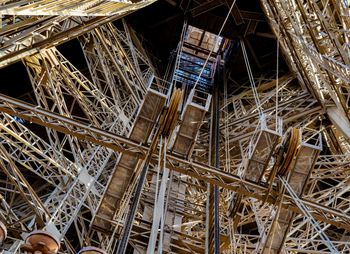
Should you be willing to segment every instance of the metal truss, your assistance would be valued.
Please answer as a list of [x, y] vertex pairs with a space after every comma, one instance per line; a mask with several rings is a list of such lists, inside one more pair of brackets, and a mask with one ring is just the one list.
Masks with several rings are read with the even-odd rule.
[[[256, 130], [263, 119], [266, 130], [277, 132], [280, 136], [282, 130], [278, 130], [276, 116], [283, 119], [283, 126], [278, 127], [286, 130], [288, 126], [304, 126], [324, 113], [324, 111], [315, 98], [297, 84], [296, 79], [292, 76], [280, 77], [278, 91], [276, 91], [276, 80], [260, 78], [256, 79], [257, 87], [261, 103], [259, 108], [255, 103], [252, 90], [249, 88], [239, 93], [227, 97], [222, 105], [221, 110], [223, 115], [220, 126], [223, 138], [226, 155], [222, 155], [225, 161], [226, 170], [230, 172], [237, 172], [240, 161], [248, 147], [255, 145], [251, 137], [255, 135], [255, 140], [257, 134]], [[276, 101], [276, 94], [278, 98]]]
[[[64, 16], [102, 16], [121, 15], [132, 10], [145, 6], [145, 3], [134, 3], [130, 1], [125, 0], [113, 1], [87, 1], [83, 2], [79, 1], [73, 2], [62, 1], [60, 2], [56, 2], [41, 0], [29, 3], [25, 1], [16, 0], [14, 1], [6, 1], [4, 5], [2, 5], [0, 12], [1, 15], [17, 15], [44, 16], [53, 16], [57, 15]], [[147, 1], [146, 4], [152, 4], [155, 0], [151, 1]]]
[[[108, 171], [113, 170], [114, 164], [110, 165], [110, 160], [117, 156], [114, 152], [103, 147], [95, 147], [68, 136], [63, 138], [55, 130], [47, 129], [47, 138], [51, 145], [47, 145], [44, 140], [33, 141], [36, 135], [15, 120], [25, 121], [19, 118], [14, 119], [7, 115], [5, 117], [3, 125], [8, 134], [5, 140], [13, 144], [11, 155], [14, 158], [23, 158], [22, 166], [32, 169], [35, 163], [39, 165], [35, 173], [56, 187], [49, 196], [44, 199], [44, 205], [48, 210], [44, 223], [49, 231], [53, 232], [57, 237], [62, 239], [72, 223], [76, 220], [80, 208], [87, 209], [92, 213], [97, 209], [99, 198], [103, 193], [106, 181], [108, 181]], [[92, 124], [115, 133], [126, 134], [131, 128], [135, 113], [137, 101], [130, 98], [135, 90], [124, 90], [124, 100], [119, 100], [120, 96], [114, 88], [116, 83], [108, 84], [111, 90], [106, 85], [103, 90], [93, 84], [68, 62], [55, 48], [40, 51], [40, 53], [24, 59], [24, 63], [27, 67], [39, 105], [51, 112], [55, 112], [82, 121], [86, 124]], [[42, 161], [40, 156], [48, 157], [44, 152], [50, 149], [56, 151], [62, 151], [61, 157], [70, 157], [74, 162], [67, 163], [64, 168], [65, 172], [62, 172], [62, 165], [57, 165], [61, 171], [57, 170], [61, 179], [54, 179], [55, 175], [45, 178], [48, 173], [44, 172], [41, 168], [53, 168], [48, 164], [57, 161], [63, 161], [57, 155], [53, 154], [48, 162]], [[28, 152], [18, 148], [20, 142], [28, 146]], [[138, 92], [138, 103], [142, 98], [144, 94]], [[71, 115], [78, 110], [83, 113], [79, 115]], [[42, 147], [39, 148], [33, 147], [34, 143]], [[145, 64], [137, 67], [145, 69]], [[140, 76], [141, 81], [147, 83]], [[85, 236], [81, 236], [81, 243]], [[134, 68], [130, 62], [130, 68]], [[89, 200], [85, 205], [85, 199]]]
[[[50, 49], [40, 53], [40, 56], [34, 56], [25, 62], [30, 69], [29, 73], [34, 73], [31, 79], [39, 102], [42, 102], [46, 109], [50, 105], [50, 111], [57, 109], [60, 114], [71, 115], [66, 105], [70, 95], [73, 96], [78, 105], [85, 115], [87, 119], [81, 118], [79, 119], [101, 127], [115, 133], [125, 134], [131, 129], [134, 112], [125, 112], [125, 110], [131, 109], [135, 111], [135, 102], [128, 100], [116, 103], [109, 97], [103, 93], [77, 70], [55, 49]], [[55, 208], [55, 212], [51, 215], [50, 219], [46, 224], [47, 228], [55, 233], [60, 240], [69, 228], [86, 199], [89, 197], [89, 207], [92, 212], [96, 211], [99, 201], [104, 191], [105, 186], [108, 180], [102, 175], [103, 169], [105, 174], [112, 171], [114, 166], [109, 164], [117, 155], [113, 152], [101, 147], [88, 147], [81, 154], [82, 160], [80, 166], [79, 173], [75, 179], [69, 183], [65, 189], [54, 191], [52, 196], [47, 199], [45, 203], [46, 206]], [[40, 60], [44, 69], [41, 69], [36, 63]], [[55, 102], [49, 102], [47, 98], [55, 98]], [[78, 106], [71, 104], [71, 110]], [[72, 149], [73, 154], [77, 154], [76, 150]], [[68, 211], [75, 211], [73, 214]]]
[[299, 81], [306, 84], [323, 106], [331, 104], [335, 104], [340, 112], [343, 112], [345, 118], [348, 119], [348, 98], [349, 66], [350, 61], [349, 56], [349, 37], [346, 31], [349, 25], [349, 20], [348, 5], [347, 1], [320, 1], [316, 2], [312, 1], [279, 1], [275, 2], [269, 1], [262, 1], [263, 6], [271, 25], [275, 32], [279, 36], [281, 44], [289, 62], [294, 71], [299, 73]]
[[[80, 39], [93, 81], [104, 93], [113, 96], [113, 101], [117, 103], [124, 100], [133, 100], [137, 103], [140, 103], [146, 92], [148, 86], [154, 77], [154, 72], [148, 60], [136, 49], [131, 40], [127, 25], [124, 22], [124, 32], [118, 30], [110, 23], [96, 29], [92, 32], [84, 35]], [[128, 97], [129, 92], [133, 96], [130, 98]], [[118, 87], [112, 84], [119, 83]], [[114, 89], [109, 91], [105, 89]]]
[[[19, 15], [5, 15], [2, 17], [3, 27], [0, 33], [1, 50], [0, 55], [0, 68], [20, 60], [24, 57], [38, 52], [42, 49], [48, 48], [65, 42], [84, 34], [102, 25], [120, 18], [136, 10], [144, 7], [154, 2], [152, 1], [142, 1], [129, 5], [123, 9], [119, 4], [115, 10], [115, 15], [102, 16], [102, 17], [91, 15], [82, 17], [73, 15], [53, 16], [45, 16], [50, 10], [42, 10], [45, 14], [35, 16]], [[71, 7], [82, 14], [88, 8], [92, 7], [90, 3], [80, 6]], [[11, 5], [21, 3], [19, 2], [11, 3], [11, 1], [7, 1], [4, 6], [8, 5], [11, 9]], [[56, 1], [53, 6], [58, 6]], [[6, 11], [6, 6], [1, 9]]]
[[[147, 150], [147, 148], [134, 143], [124, 138], [93, 127], [87, 127], [78, 122], [29, 105], [7, 97], [3, 96], [1, 98], [2, 101], [1, 110], [31, 121], [57, 130], [83, 139], [101, 144], [107, 147], [112, 148], [117, 152], [136, 153], [142, 156]], [[263, 194], [267, 189], [265, 187], [245, 181], [236, 176], [222, 172], [217, 169], [187, 161], [168, 154], [167, 158], [170, 169], [175, 170], [179, 172], [201, 180], [205, 180], [231, 190], [245, 194], [261, 200], [266, 200]], [[340, 227], [347, 228], [346, 224], [347, 216], [341, 213], [306, 200], [302, 200], [313, 209], [312, 213], [315, 218]], [[290, 207], [293, 202], [289, 199], [285, 204], [296, 212], [300, 212], [300, 209]], [[273, 194], [267, 201], [274, 202]], [[246, 187], [242, 188], [242, 182]], [[86, 134], [90, 132], [90, 136]], [[113, 141], [113, 146], [110, 145]], [[91, 137], [93, 133], [94, 138]]]
[[[254, 79], [255, 88], [242, 83], [239, 89], [227, 95], [227, 86], [218, 111], [217, 146], [217, 165], [213, 160], [213, 119], [209, 111], [211, 96], [206, 89], [212, 87], [214, 68], [220, 67], [218, 59], [210, 58], [211, 68], [206, 68], [203, 61], [198, 64], [210, 73], [174, 107], [170, 96], [177, 93], [172, 83], [197, 85], [189, 74], [193, 62], [188, 56], [197, 52], [192, 48], [200, 39], [195, 36], [207, 34], [193, 27], [188, 38], [184, 30], [172, 82], [159, 79], [132, 29], [123, 21], [120, 30], [108, 22], [153, 2], [125, 3], [114, 2], [108, 9], [103, 9], [103, 1], [95, 6], [90, 2], [62, 11], [58, 5], [49, 10], [47, 0], [28, 4], [20, 1], [7, 2], [0, 9], [0, 13], [31, 15], [31, 17], [20, 17], [2, 31], [3, 49], [0, 61], [1, 67], [21, 59], [28, 71], [36, 101], [35, 105], [0, 94], [0, 218], [5, 222], [11, 235], [4, 246], [8, 253], [17, 253], [27, 232], [37, 229], [46, 229], [62, 242], [64, 253], [75, 253], [84, 245], [94, 245], [112, 253], [133, 247], [135, 253], [173, 252], [178, 253], [206, 253], [211, 248], [210, 215], [214, 212], [209, 185], [218, 189], [216, 199], [219, 205], [215, 215], [220, 253], [328, 253], [349, 253], [350, 221], [348, 153], [350, 148], [345, 134], [348, 108], [349, 54], [347, 30], [349, 26], [346, 2], [324, 1], [277, 1], [262, 0], [263, 7], [277, 35], [294, 74], [287, 75], [278, 79], [261, 77]], [[91, 81], [69, 62], [54, 46], [78, 35], [90, 73]], [[112, 17], [90, 17], [114, 13], [115, 5], [121, 10]], [[194, 60], [207, 57], [209, 52], [201, 50]], [[334, 124], [334, 118], [340, 115], [344, 124]], [[5, 21], [9, 24], [15, 20], [5, 15]], [[163, 132], [166, 127], [171, 130], [167, 135]], [[17, 12], [20, 5], [23, 12]]]

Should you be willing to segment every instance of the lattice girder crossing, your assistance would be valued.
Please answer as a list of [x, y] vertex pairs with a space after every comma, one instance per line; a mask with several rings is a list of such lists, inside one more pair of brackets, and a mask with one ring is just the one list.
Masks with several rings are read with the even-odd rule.
[[[131, 141], [125, 138], [91, 126], [89, 127], [76, 121], [60, 116], [23, 102], [1, 95], [0, 98], [0, 111], [8, 113], [33, 122], [43, 126], [53, 128], [69, 135], [73, 135], [79, 138], [98, 144], [103, 145], [118, 152], [129, 153], [135, 153], [142, 157], [146, 154], [147, 148]], [[199, 179], [208, 181], [219, 186], [235, 191], [263, 200], [265, 200], [263, 193], [267, 190], [265, 187], [245, 181], [236, 176], [228, 173], [222, 172], [218, 169], [201, 164], [194, 163], [184, 160], [172, 155], [168, 155], [167, 159], [170, 169]], [[304, 199], [305, 204], [313, 209], [314, 218], [330, 223], [339, 227], [350, 228], [347, 224], [349, 220], [348, 216], [337, 211], [312, 202]], [[294, 207], [290, 199], [285, 198], [286, 201], [284, 205], [289, 206], [293, 211], [298, 212], [298, 208]], [[272, 202], [273, 198], [277, 193], [272, 192], [267, 200], [268, 202]], [[241, 184], [248, 186], [242, 189]], [[249, 191], [249, 188], [256, 190], [254, 191]]]
[[104, 24], [121, 18], [130, 13], [146, 6], [154, 2], [153, 0], [148, 1], [142, 1], [133, 4], [128, 8], [121, 11], [121, 13], [115, 15], [98, 17], [90, 16], [83, 17], [65, 16], [38, 16], [34, 17], [22, 16], [9, 16], [5, 15], [3, 19], [6, 25], [0, 34], [1, 43], [2, 41], [0, 56], [0, 68], [20, 60], [25, 57], [39, 52], [42, 49], [48, 48], [75, 38]]

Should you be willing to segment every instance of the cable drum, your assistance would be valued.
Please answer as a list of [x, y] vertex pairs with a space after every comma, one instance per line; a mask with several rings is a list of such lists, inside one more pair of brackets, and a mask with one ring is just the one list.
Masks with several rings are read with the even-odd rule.
[[[0, 223], [0, 246], [2, 246], [4, 242], [4, 241], [7, 237], [7, 229], [5, 225], [1, 220]], [[0, 248], [0, 252], [1, 254], [1, 250]]]
[[277, 173], [278, 175], [283, 176], [287, 174], [291, 169], [294, 161], [294, 158], [298, 155], [301, 141], [301, 136], [300, 129], [296, 128], [289, 128], [286, 133], [283, 139], [281, 144], [278, 148], [277, 152], [275, 153], [277, 154], [276, 163], [278, 168]]
[[183, 95], [183, 91], [180, 89], [175, 89], [171, 97], [169, 104], [169, 106], [165, 114], [162, 118], [161, 123], [161, 127], [160, 131], [162, 135], [166, 137], [170, 136], [171, 133], [178, 121], [179, 115], [179, 108]]
[[46, 231], [40, 230], [36, 230], [27, 235], [25, 242], [21, 247], [21, 250], [29, 253], [40, 254], [57, 254], [60, 248], [60, 243], [58, 239], [52, 234]]

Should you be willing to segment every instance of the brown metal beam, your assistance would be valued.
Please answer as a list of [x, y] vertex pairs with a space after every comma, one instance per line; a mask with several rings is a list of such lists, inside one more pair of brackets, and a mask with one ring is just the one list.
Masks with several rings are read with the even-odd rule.
[[[126, 138], [92, 126], [88, 126], [84, 123], [44, 110], [38, 107], [12, 98], [4, 95], [0, 94], [0, 111], [19, 117], [26, 120], [58, 131], [114, 150], [118, 152], [137, 154], [140, 158], [144, 158], [149, 148], [136, 143]], [[218, 168], [205, 165], [183, 159], [175, 155], [169, 154], [167, 157], [167, 165], [170, 169], [204, 181], [242, 194], [247, 196], [256, 198], [260, 200], [265, 200], [273, 205], [280, 194], [276, 191], [267, 192], [267, 187], [242, 179], [239, 177], [222, 171]], [[309, 200], [303, 200], [303, 203], [310, 208], [311, 212], [315, 219], [325, 222], [344, 229], [350, 230], [350, 216], [339, 211], [313, 202]], [[289, 195], [284, 195], [284, 199], [283, 206], [297, 213], [302, 213]], [[152, 160], [157, 162], [157, 155], [153, 154]]]

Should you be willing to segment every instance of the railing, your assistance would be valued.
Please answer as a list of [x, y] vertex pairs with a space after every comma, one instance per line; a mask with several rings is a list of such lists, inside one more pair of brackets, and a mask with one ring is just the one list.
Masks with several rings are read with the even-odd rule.
[[282, 118], [279, 117], [276, 119], [275, 115], [267, 115], [263, 113], [259, 116], [259, 123], [255, 130], [253, 135], [250, 139], [250, 141], [247, 148], [241, 151], [246, 151], [245, 155], [249, 158], [253, 155], [257, 141], [261, 131], [265, 131], [275, 135], [282, 136], [283, 129], [283, 123]]
[[322, 150], [322, 140], [321, 133], [319, 130], [315, 130], [308, 128], [302, 128], [301, 131], [301, 145], [304, 146], [310, 147], [318, 150]]
[[210, 104], [212, 95], [208, 93], [197, 89], [192, 89], [187, 100], [187, 103], [185, 104], [190, 104], [202, 107], [204, 110], [208, 111], [209, 109]]
[[153, 79], [151, 76], [150, 79], [149, 77], [148, 90], [152, 90], [160, 93], [167, 96], [170, 95], [171, 91], [171, 83], [164, 80], [160, 78], [153, 75]]

